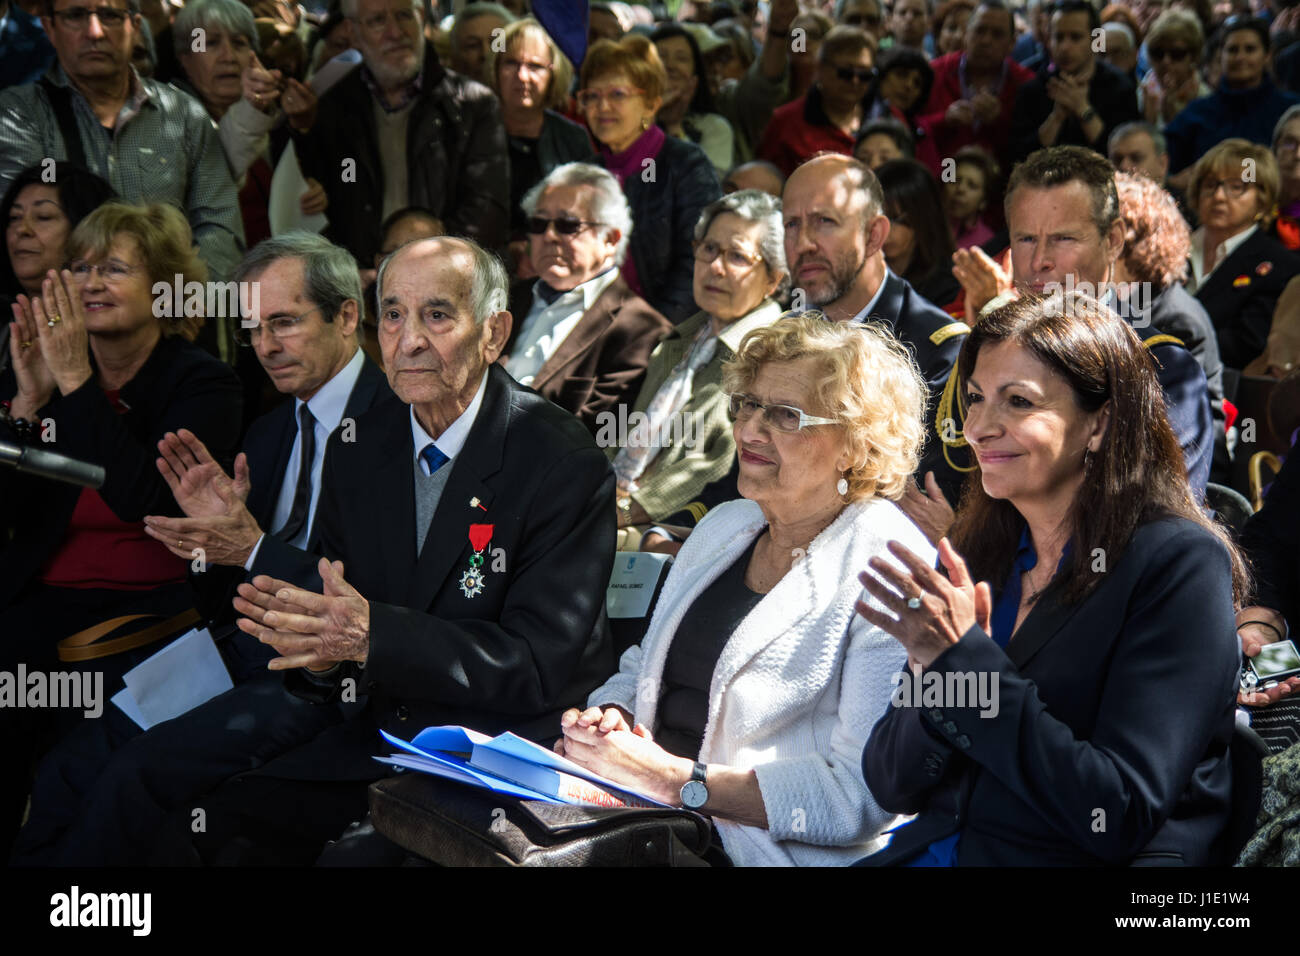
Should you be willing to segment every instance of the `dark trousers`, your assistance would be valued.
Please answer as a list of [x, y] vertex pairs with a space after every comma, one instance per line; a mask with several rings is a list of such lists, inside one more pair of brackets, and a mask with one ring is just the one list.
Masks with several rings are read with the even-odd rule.
[[104, 720], [87, 723], [55, 749], [40, 766], [33, 791], [31, 816], [20, 836], [12, 862], [21, 865], [138, 865], [147, 862], [153, 851], [157, 833], [172, 812], [183, 816], [189, 825], [199, 825], [207, 814], [199, 798], [234, 776], [261, 767], [279, 755], [300, 746], [343, 718], [338, 706], [314, 704], [285, 692], [281, 674], [265, 671], [188, 713], [144, 732], [114, 707]]
[[[72, 589], [34, 585], [0, 613], [0, 671], [17, 676], [20, 664], [28, 674], [56, 672], [103, 675], [101, 704], [104, 715], [116, 710], [107, 700], [123, 686], [121, 675], [166, 645], [165, 640], [125, 653], [83, 662], [64, 663], [58, 659], [57, 642], [100, 622], [125, 614], [148, 613], [171, 616], [193, 605], [193, 594], [185, 583], [145, 591], [122, 591], [107, 589]], [[43, 753], [85, 721], [83, 709], [0, 707], [0, 753], [4, 754], [6, 769], [0, 780], [0, 858], [7, 858], [31, 788], [33, 770]]]

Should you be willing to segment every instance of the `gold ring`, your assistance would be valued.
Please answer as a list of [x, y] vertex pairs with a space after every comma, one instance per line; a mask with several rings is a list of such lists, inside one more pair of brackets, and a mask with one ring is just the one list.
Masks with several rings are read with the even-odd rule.
[[33, 345], [32, 341], [28, 340], [20, 341], [20, 349], [29, 349]]

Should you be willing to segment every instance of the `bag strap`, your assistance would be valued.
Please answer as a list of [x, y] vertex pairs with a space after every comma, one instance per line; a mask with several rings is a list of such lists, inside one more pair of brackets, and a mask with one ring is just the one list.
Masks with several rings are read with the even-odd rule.
[[40, 81], [54, 114], [64, 141], [69, 161], [85, 168], [89, 168], [86, 162], [84, 147], [75, 118], [70, 88], [55, 85], [48, 77], [42, 77]]
[[133, 621], [158, 617], [150, 614], [136, 614], [117, 617], [83, 630], [59, 642], [57, 648], [59, 659], [64, 662], [76, 662], [92, 660], [136, 649], [167, 636], [200, 620], [200, 615], [195, 609], [189, 609], [172, 617], [138, 631], [108, 640], [100, 642], [100, 638]]

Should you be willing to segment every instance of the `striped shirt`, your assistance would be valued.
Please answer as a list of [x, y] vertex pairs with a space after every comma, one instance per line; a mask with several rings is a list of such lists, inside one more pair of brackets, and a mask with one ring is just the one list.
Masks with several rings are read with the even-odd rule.
[[[242, 255], [244, 234], [236, 190], [211, 118], [199, 101], [169, 86], [141, 77], [132, 70], [132, 90], [111, 131], [102, 126], [85, 98], [73, 88], [72, 106], [89, 168], [109, 182], [124, 200], [168, 202], [186, 211], [198, 249], [214, 280], [230, 278]], [[42, 86], [34, 83], [0, 90], [0, 193], [4, 192], [20, 172], [49, 158], [63, 160], [69, 156], [55, 115]], [[46, 74], [56, 86], [70, 86], [68, 78], [57, 61]]]

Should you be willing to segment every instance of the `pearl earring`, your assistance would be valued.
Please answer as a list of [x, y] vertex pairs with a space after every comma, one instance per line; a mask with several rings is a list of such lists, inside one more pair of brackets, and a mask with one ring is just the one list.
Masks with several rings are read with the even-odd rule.
[[849, 487], [848, 481], [845, 477], [841, 477], [837, 482], [836, 489], [840, 496], [844, 496], [848, 493]]

